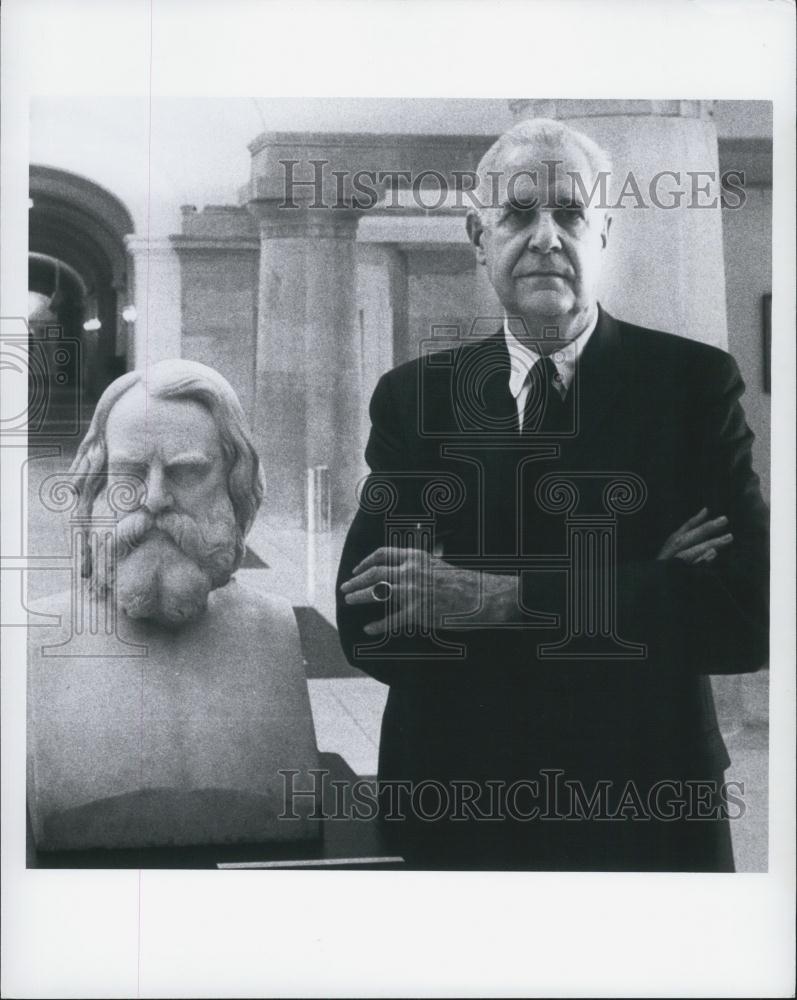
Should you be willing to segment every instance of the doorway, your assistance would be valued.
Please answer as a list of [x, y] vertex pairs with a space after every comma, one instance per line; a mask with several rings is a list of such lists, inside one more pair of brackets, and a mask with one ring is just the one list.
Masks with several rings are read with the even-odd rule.
[[[111, 381], [127, 370], [127, 319], [132, 301], [125, 237], [134, 232], [132, 217], [122, 202], [107, 190], [78, 175], [34, 164], [30, 170], [29, 242], [29, 346], [32, 361], [41, 360], [39, 367], [47, 372], [45, 409], [41, 431], [55, 430], [76, 419], [82, 429], [89, 421], [98, 398]], [[30, 392], [41, 392], [41, 386], [30, 385]]]

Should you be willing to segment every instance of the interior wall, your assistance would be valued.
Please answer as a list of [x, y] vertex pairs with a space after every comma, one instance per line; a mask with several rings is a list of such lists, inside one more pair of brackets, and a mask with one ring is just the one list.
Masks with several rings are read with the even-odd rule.
[[402, 355], [394, 360], [398, 363], [417, 358], [436, 327], [450, 327], [445, 336], [452, 335], [458, 328], [460, 337], [489, 335], [500, 325], [501, 312], [495, 301], [484, 295], [476, 262], [471, 246], [465, 245], [413, 250], [407, 252], [408, 298], [408, 337]]
[[258, 277], [256, 253], [238, 253], [202, 251], [193, 253], [183, 252], [181, 280], [182, 299], [181, 356], [211, 366], [221, 373], [232, 385], [249, 420], [253, 420], [256, 316]]
[[755, 435], [753, 450], [754, 465], [761, 479], [762, 492], [767, 503], [770, 498], [770, 419], [771, 396], [764, 389], [762, 314], [762, 296], [772, 291], [772, 245], [771, 234], [772, 212], [772, 189], [763, 187], [746, 189], [746, 203], [738, 209], [725, 209], [723, 222], [729, 350], [738, 364], [747, 389], [741, 401], [749, 424]]

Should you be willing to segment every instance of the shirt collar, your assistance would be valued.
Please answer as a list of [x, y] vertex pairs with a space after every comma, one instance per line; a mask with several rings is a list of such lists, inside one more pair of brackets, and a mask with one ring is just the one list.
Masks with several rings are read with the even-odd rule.
[[[505, 313], [503, 327], [505, 340], [510, 359], [510, 372], [509, 387], [513, 397], [517, 398], [526, 383], [529, 372], [540, 358], [540, 354], [528, 345], [521, 342], [512, 334], [509, 328], [508, 318]], [[553, 363], [561, 377], [561, 384], [563, 392], [569, 389], [575, 374], [576, 364], [588, 341], [597, 326], [598, 312], [591, 325], [576, 338], [555, 351], [551, 356]]]

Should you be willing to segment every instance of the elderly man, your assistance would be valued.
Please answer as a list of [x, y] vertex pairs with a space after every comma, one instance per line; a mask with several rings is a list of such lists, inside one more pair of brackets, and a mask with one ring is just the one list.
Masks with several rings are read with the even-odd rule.
[[263, 477], [239, 402], [229, 384], [214, 370], [190, 361], [166, 361], [117, 379], [103, 394], [70, 472], [78, 498], [77, 514], [86, 517], [84, 576], [71, 591], [44, 602], [40, 610], [60, 615], [61, 628], [29, 628], [29, 800], [36, 842], [40, 850], [238, 842], [305, 837], [316, 832], [315, 823], [280, 821], [283, 767], [304, 771], [316, 763], [314, 734], [297, 628], [290, 604], [245, 587], [233, 577], [246, 551], [244, 542], [263, 496]]
[[[379, 754], [385, 825], [409, 860], [419, 865], [594, 870], [733, 870], [728, 820], [741, 807], [723, 780], [729, 759], [719, 731], [708, 674], [756, 670], [768, 656], [768, 516], [750, 460], [751, 435], [738, 402], [744, 387], [732, 357], [716, 348], [615, 320], [596, 301], [612, 219], [596, 200], [607, 155], [585, 136], [555, 121], [523, 122], [498, 139], [479, 165], [481, 205], [466, 216], [469, 237], [505, 310], [504, 324], [493, 336], [401, 366], [382, 377], [371, 401], [372, 429], [365, 457], [372, 471], [345, 545], [338, 580], [338, 625], [349, 661], [390, 685]], [[436, 481], [450, 501], [439, 503], [432, 542], [421, 542]], [[417, 519], [418, 535], [396, 529]]]

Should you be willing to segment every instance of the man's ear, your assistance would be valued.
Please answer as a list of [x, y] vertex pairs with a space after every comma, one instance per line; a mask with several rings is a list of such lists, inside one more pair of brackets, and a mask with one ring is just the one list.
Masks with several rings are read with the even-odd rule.
[[486, 264], [486, 254], [483, 245], [483, 238], [485, 230], [481, 219], [478, 214], [474, 209], [470, 209], [466, 216], [466, 228], [468, 236], [475, 249], [478, 263], [482, 265]]
[[604, 218], [604, 221], [601, 233], [601, 238], [602, 248], [606, 250], [612, 221], [612, 216], [607, 213]]

